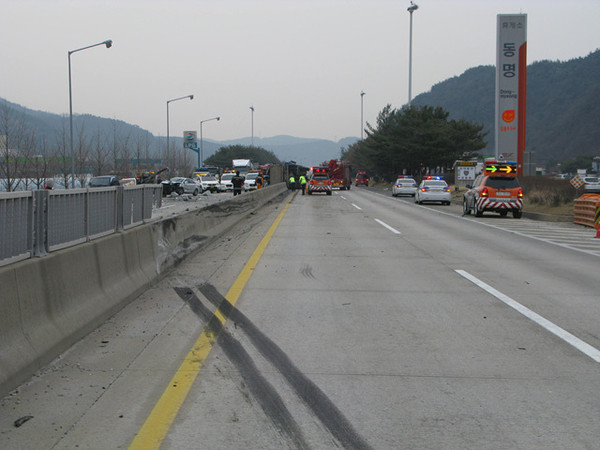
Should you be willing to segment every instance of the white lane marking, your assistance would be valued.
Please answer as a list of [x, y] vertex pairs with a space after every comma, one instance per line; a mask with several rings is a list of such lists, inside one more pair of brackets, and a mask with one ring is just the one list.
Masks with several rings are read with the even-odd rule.
[[455, 270], [457, 273], [492, 295], [534, 322], [574, 347], [595, 361], [600, 363], [600, 351], [563, 329], [502, 293], [465, 271], [461, 270]]
[[363, 209], [361, 208], [357, 205], [353, 203], [352, 202], [352, 207], [353, 205], [356, 209], [361, 210]]
[[341, 198], [345, 200], [346, 198], [342, 195], [340, 195]]
[[375, 221], [395, 234], [401, 234], [401, 232], [388, 225], [384, 222], [378, 219], [374, 219]]

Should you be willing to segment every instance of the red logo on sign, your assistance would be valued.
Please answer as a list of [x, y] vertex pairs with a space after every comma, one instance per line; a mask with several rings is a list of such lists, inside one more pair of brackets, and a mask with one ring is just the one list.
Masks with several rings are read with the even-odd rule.
[[502, 114], [502, 118], [504, 122], [509, 123], [511, 123], [515, 118], [515, 110], [505, 110]]

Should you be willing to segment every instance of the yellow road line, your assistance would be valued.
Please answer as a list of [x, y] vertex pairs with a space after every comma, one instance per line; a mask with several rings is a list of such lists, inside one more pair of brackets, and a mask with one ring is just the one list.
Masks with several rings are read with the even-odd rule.
[[[217, 338], [206, 327], [185, 358], [129, 447], [130, 450], [145, 449], [158, 449], [162, 443], [188, 394], [191, 387], [210, 352]], [[226, 295], [226, 299], [233, 305], [237, 302], [244, 288], [290, 204], [289, 201], [280, 213], [247, 262]], [[219, 310], [214, 314], [224, 325], [227, 319]]]

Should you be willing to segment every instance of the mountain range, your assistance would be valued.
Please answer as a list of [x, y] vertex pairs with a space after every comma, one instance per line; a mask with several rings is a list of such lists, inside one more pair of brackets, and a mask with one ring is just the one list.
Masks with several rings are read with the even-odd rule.
[[[526, 146], [528, 151], [534, 152], [538, 164], [554, 161], [564, 161], [582, 153], [600, 155], [600, 49], [584, 57], [564, 62], [558, 61], [539, 61], [527, 66], [527, 125]], [[413, 105], [440, 106], [449, 112], [451, 119], [463, 119], [484, 125], [488, 145], [482, 154], [493, 154], [494, 130], [495, 66], [480, 66], [469, 69], [460, 75], [443, 81], [433, 86], [430, 91], [416, 96], [412, 101]], [[342, 149], [353, 144], [359, 138], [349, 137], [335, 141], [281, 135], [267, 138], [254, 138], [254, 144], [273, 152], [281, 161], [294, 160], [300, 164], [309, 165], [339, 157]], [[26, 129], [35, 131], [35, 137], [38, 145], [55, 141], [57, 134], [68, 132], [68, 117], [47, 112], [35, 111], [0, 98], [0, 115], [8, 111], [24, 121]], [[136, 125], [132, 125], [119, 120], [103, 118], [90, 115], [74, 115], [74, 129], [85, 127], [86, 132], [108, 136], [125, 136], [135, 142], [143, 142], [150, 148], [159, 148], [166, 138], [154, 135]], [[237, 145], [252, 145], [251, 137], [224, 141], [203, 140], [204, 158], [211, 156], [222, 146]], [[169, 137], [182, 146], [182, 137]]]
[[[342, 148], [351, 145], [359, 139], [355, 137], [349, 137], [336, 141], [321, 139], [302, 138], [284, 135], [271, 137], [265, 138], [254, 137], [253, 142], [250, 137], [230, 140], [219, 141], [204, 139], [203, 144], [203, 152], [204, 158], [208, 158], [222, 147], [232, 145], [255, 145], [271, 151], [282, 161], [295, 161], [300, 164], [309, 165], [340, 157]], [[68, 116], [40, 111], [36, 111], [0, 98], [0, 116], [6, 111], [10, 111], [11, 116], [23, 121], [27, 130], [34, 130], [36, 143], [41, 148], [43, 142], [50, 143], [55, 141], [58, 134], [69, 132]], [[151, 148], [158, 149], [160, 145], [165, 145], [166, 137], [162, 136], [156, 136], [136, 125], [132, 125], [120, 120], [104, 118], [86, 114], [73, 116], [74, 130], [79, 130], [82, 126], [90, 135], [115, 136], [122, 138], [127, 137], [130, 142], [143, 142]], [[183, 146], [183, 138], [178, 136], [169, 136], [173, 144]], [[2, 127], [0, 120], [0, 134], [3, 134]]]
[[[557, 61], [545, 61], [535, 62], [527, 67], [526, 150], [534, 152], [538, 163], [568, 160], [581, 153], [596, 155], [600, 155], [600, 49], [584, 57], [563, 62]], [[450, 118], [468, 120], [484, 125], [484, 131], [488, 132], [486, 139], [488, 145], [483, 154], [494, 154], [495, 88], [495, 66], [480, 66], [465, 71], [462, 75], [445, 80], [433, 86], [431, 91], [416, 96], [412, 101], [413, 105], [439, 106], [450, 112]]]

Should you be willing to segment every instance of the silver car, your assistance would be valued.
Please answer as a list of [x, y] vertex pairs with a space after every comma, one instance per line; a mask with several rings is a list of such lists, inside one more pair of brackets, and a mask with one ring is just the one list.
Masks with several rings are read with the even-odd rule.
[[449, 205], [451, 204], [451, 195], [450, 188], [444, 180], [431, 178], [423, 180], [418, 187], [415, 196], [415, 203], [421, 204], [425, 202], [438, 202]]
[[415, 180], [411, 177], [399, 177], [394, 184], [392, 188], [392, 195], [394, 196], [409, 195], [414, 197], [416, 193], [417, 189], [417, 184]]

